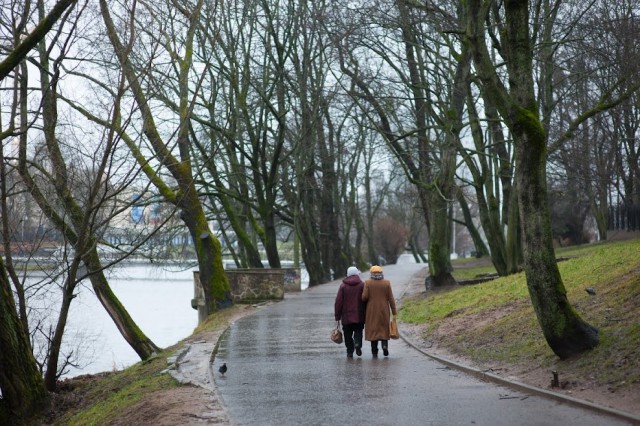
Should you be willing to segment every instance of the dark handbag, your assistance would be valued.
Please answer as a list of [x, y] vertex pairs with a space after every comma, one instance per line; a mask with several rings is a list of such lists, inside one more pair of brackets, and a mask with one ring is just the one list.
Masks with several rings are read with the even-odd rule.
[[343, 337], [342, 333], [339, 329], [339, 324], [336, 320], [336, 325], [334, 329], [332, 330], [331, 335], [331, 340], [335, 343], [340, 345], [343, 341]]
[[390, 339], [398, 339], [399, 335], [397, 323], [395, 317], [392, 317], [389, 327], [389, 335]]

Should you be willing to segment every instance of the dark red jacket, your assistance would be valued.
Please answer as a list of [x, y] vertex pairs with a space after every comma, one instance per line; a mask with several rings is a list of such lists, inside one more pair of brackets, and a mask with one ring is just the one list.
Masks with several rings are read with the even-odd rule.
[[344, 279], [339, 288], [335, 302], [334, 309], [335, 321], [341, 320], [343, 324], [365, 323], [365, 304], [362, 300], [362, 293], [365, 285], [358, 275], [352, 275]]

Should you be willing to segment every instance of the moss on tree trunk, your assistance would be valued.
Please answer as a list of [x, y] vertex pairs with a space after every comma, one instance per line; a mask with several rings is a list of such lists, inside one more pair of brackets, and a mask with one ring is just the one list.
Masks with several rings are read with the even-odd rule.
[[196, 219], [192, 218], [190, 214], [183, 215], [183, 220], [190, 231], [195, 245], [196, 256], [198, 261], [200, 281], [204, 292], [207, 309], [209, 314], [216, 312], [218, 309], [229, 306], [231, 303], [229, 282], [224, 272], [224, 268], [222, 260], [222, 248], [220, 242], [211, 232], [207, 224], [204, 213], [199, 209], [194, 209], [190, 212], [196, 214]]
[[48, 394], [45, 388], [44, 383], [29, 344], [27, 330], [24, 330], [18, 317], [11, 289], [4, 267], [0, 259], [0, 390], [2, 394], [0, 401], [0, 424], [19, 424], [21, 420], [38, 413], [48, 404]]
[[583, 321], [568, 301], [565, 288], [556, 262], [551, 229], [545, 176], [546, 158], [545, 139], [540, 122], [530, 112], [522, 112], [514, 128], [514, 136], [518, 142], [516, 146], [518, 196], [522, 230], [524, 253], [524, 262], [528, 288], [532, 303], [544, 335], [551, 349], [562, 359], [566, 358], [597, 346], [598, 342], [598, 329]]

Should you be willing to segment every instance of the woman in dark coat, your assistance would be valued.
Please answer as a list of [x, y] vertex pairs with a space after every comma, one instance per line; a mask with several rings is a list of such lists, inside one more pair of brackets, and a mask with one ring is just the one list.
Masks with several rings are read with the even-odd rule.
[[362, 299], [366, 304], [366, 314], [365, 321], [366, 325], [365, 334], [365, 339], [371, 342], [371, 350], [374, 357], [378, 355], [378, 342], [380, 341], [384, 355], [389, 356], [388, 346], [390, 317], [390, 312], [395, 316], [397, 312], [390, 281], [383, 278], [383, 269], [379, 266], [375, 265], [370, 268], [370, 279], [365, 282]]
[[359, 275], [360, 271], [354, 266], [348, 268], [347, 273], [347, 277], [343, 279], [337, 294], [334, 306], [334, 315], [336, 321], [341, 321], [344, 335], [344, 341], [347, 352], [347, 357], [352, 358], [354, 350], [358, 356], [362, 356], [362, 337], [365, 319], [364, 314], [364, 304], [362, 300], [362, 296], [364, 284]]

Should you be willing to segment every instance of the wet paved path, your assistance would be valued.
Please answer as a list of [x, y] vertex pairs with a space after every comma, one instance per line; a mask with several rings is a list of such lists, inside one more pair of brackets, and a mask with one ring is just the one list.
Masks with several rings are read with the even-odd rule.
[[[530, 395], [482, 380], [448, 368], [415, 350], [401, 340], [389, 341], [390, 357], [372, 358], [368, 341], [364, 343], [363, 356], [347, 359], [344, 345], [337, 345], [328, 340], [333, 324], [333, 304], [339, 281], [308, 289], [300, 294], [288, 295], [284, 301], [268, 306], [234, 323], [222, 339], [213, 366], [218, 391], [233, 423], [237, 425], [472, 425], [618, 425], [631, 424], [621, 420], [538, 396]], [[385, 276], [393, 283], [395, 297], [399, 298], [409, 281], [424, 266], [409, 264], [384, 267]], [[225, 361], [230, 369], [224, 377], [219, 374], [217, 369]], [[369, 273], [362, 273], [363, 280]]]

